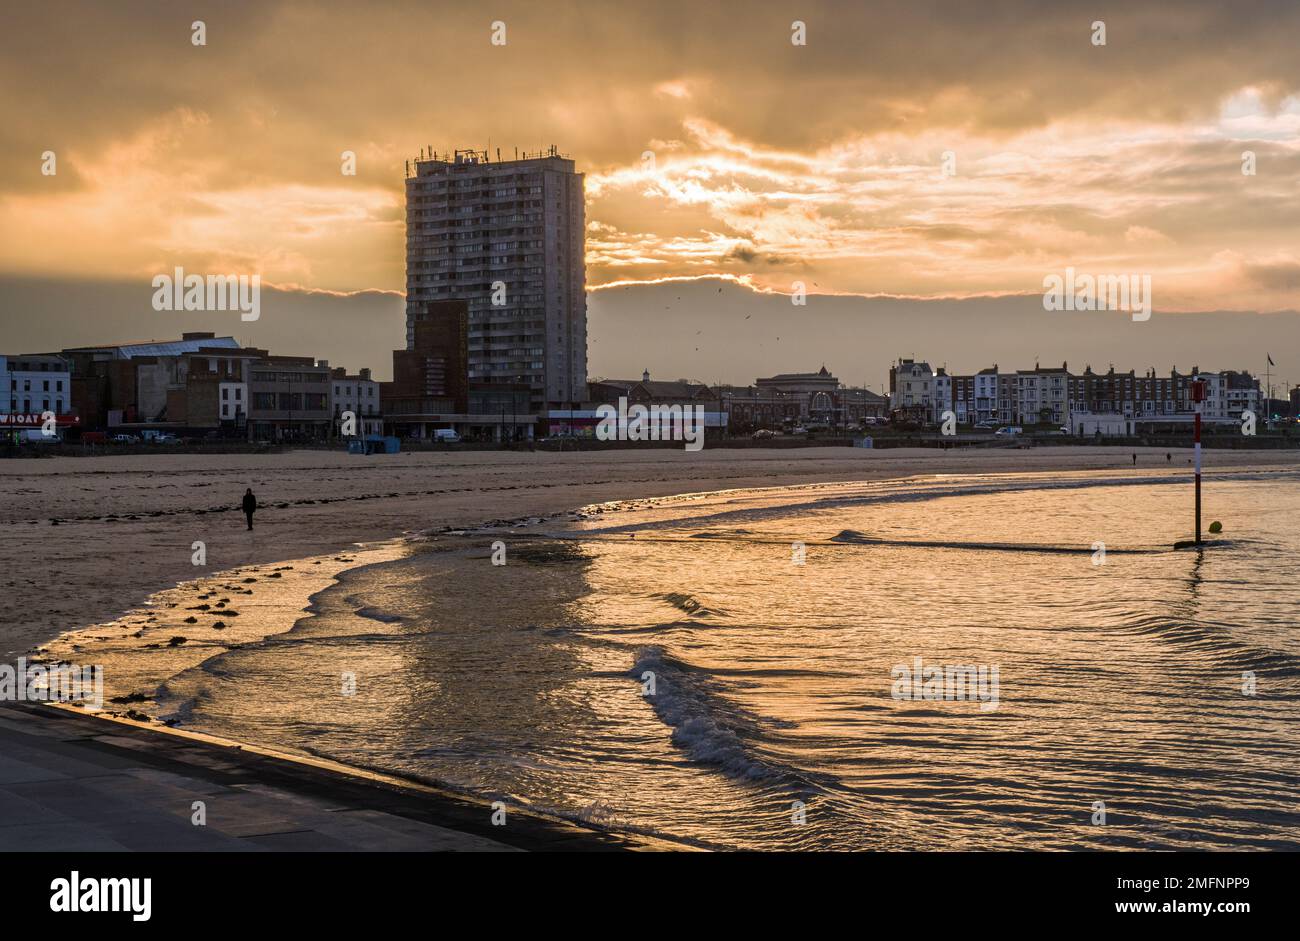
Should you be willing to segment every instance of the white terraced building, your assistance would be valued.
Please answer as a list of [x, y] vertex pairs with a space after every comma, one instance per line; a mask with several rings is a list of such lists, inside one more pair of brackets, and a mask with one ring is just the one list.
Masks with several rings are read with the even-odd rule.
[[333, 417], [335, 435], [341, 435], [343, 430], [343, 414], [350, 411], [356, 416], [356, 435], [379, 435], [383, 433], [383, 423], [379, 382], [371, 378], [371, 369], [363, 368], [355, 375], [349, 375], [343, 367], [336, 367], [330, 375], [330, 401]]
[[961, 424], [992, 421], [1006, 425], [1027, 425], [1044, 422], [1069, 428], [1074, 414], [1089, 416], [1101, 429], [1113, 426], [1096, 416], [1117, 416], [1131, 421], [1122, 427], [1177, 425], [1193, 417], [1192, 382], [1204, 382], [1205, 398], [1201, 411], [1203, 420], [1218, 423], [1240, 422], [1244, 411], [1254, 412], [1261, 420], [1262, 396], [1259, 379], [1246, 372], [1231, 371], [1209, 372], [1196, 367], [1184, 374], [1174, 368], [1162, 376], [1152, 367], [1139, 376], [1135, 370], [1094, 372], [1089, 365], [1080, 373], [1072, 373], [1065, 362], [1060, 367], [1035, 365], [1034, 369], [1002, 371], [996, 366], [973, 375], [947, 376], [942, 368], [935, 372], [926, 362], [902, 359], [891, 370], [891, 408], [921, 407], [932, 424], [940, 422], [942, 413], [951, 408]]
[[70, 365], [60, 356], [49, 354], [24, 354], [20, 355], [0, 355], [0, 410], [10, 414], [38, 414], [47, 410], [59, 415], [67, 414], [71, 408]]

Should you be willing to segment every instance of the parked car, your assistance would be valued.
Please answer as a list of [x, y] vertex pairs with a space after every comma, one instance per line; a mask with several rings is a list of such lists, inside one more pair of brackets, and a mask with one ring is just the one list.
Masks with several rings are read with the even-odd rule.
[[752, 434], [752, 440], [763, 440], [770, 439], [775, 437], [775, 432], [769, 429], [759, 429]]
[[116, 434], [110, 439], [114, 442], [127, 444], [138, 443], [140, 439], [135, 435], [127, 433], [119, 433], [121, 434]]
[[992, 430], [997, 428], [998, 426], [996, 422], [986, 420], [976, 423], [975, 428], [977, 429]]
[[151, 440], [153, 444], [176, 444], [179, 440], [176, 435], [169, 433], [160, 433], [153, 436]]

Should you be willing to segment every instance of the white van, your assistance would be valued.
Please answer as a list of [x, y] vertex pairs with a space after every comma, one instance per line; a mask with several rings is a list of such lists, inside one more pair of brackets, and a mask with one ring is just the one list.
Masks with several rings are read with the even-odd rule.
[[437, 442], [452, 443], [458, 443], [461, 439], [457, 432], [453, 429], [435, 429], [433, 433], [433, 440]]
[[60, 435], [47, 435], [41, 430], [24, 429], [19, 432], [19, 440], [26, 443], [61, 443]]

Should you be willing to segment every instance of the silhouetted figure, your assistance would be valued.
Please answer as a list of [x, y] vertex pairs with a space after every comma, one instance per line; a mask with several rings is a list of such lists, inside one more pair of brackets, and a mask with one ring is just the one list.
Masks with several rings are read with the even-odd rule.
[[242, 501], [242, 508], [247, 520], [247, 529], [251, 531], [253, 528], [253, 515], [257, 507], [257, 501], [251, 489], [248, 487]]
[[1132, 460], [1133, 466], [1136, 466], [1137, 458], [1137, 456], [1135, 452], [1132, 456]]
[[1171, 454], [1169, 453], [1168, 452], [1166, 456], [1167, 460], [1167, 464], [1172, 462], [1171, 461]]

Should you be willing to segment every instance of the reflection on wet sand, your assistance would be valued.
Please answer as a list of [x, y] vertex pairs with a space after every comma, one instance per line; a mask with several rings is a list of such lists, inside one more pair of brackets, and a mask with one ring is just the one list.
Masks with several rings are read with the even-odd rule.
[[[1216, 514], [1230, 523], [1224, 544], [1191, 553], [1168, 548], [1184, 534], [1185, 487], [1164, 481], [1081, 475], [935, 478], [698, 495], [593, 509], [568, 528], [444, 533], [380, 563], [342, 571], [292, 630], [210, 646], [202, 663], [158, 660], [171, 675], [144, 710], [234, 739], [269, 743], [515, 801], [588, 821], [729, 848], [1300, 848], [1300, 822], [1291, 797], [1300, 781], [1300, 642], [1294, 633], [1300, 481], [1287, 474], [1220, 476], [1211, 490]], [[997, 709], [978, 696], [895, 696], [894, 672], [903, 663], [998, 678]], [[163, 645], [131, 659], [179, 657]], [[1097, 801], [1109, 808], [1104, 827], [1091, 823]], [[1258, 695], [1243, 695], [1244, 673], [1258, 678]]]

